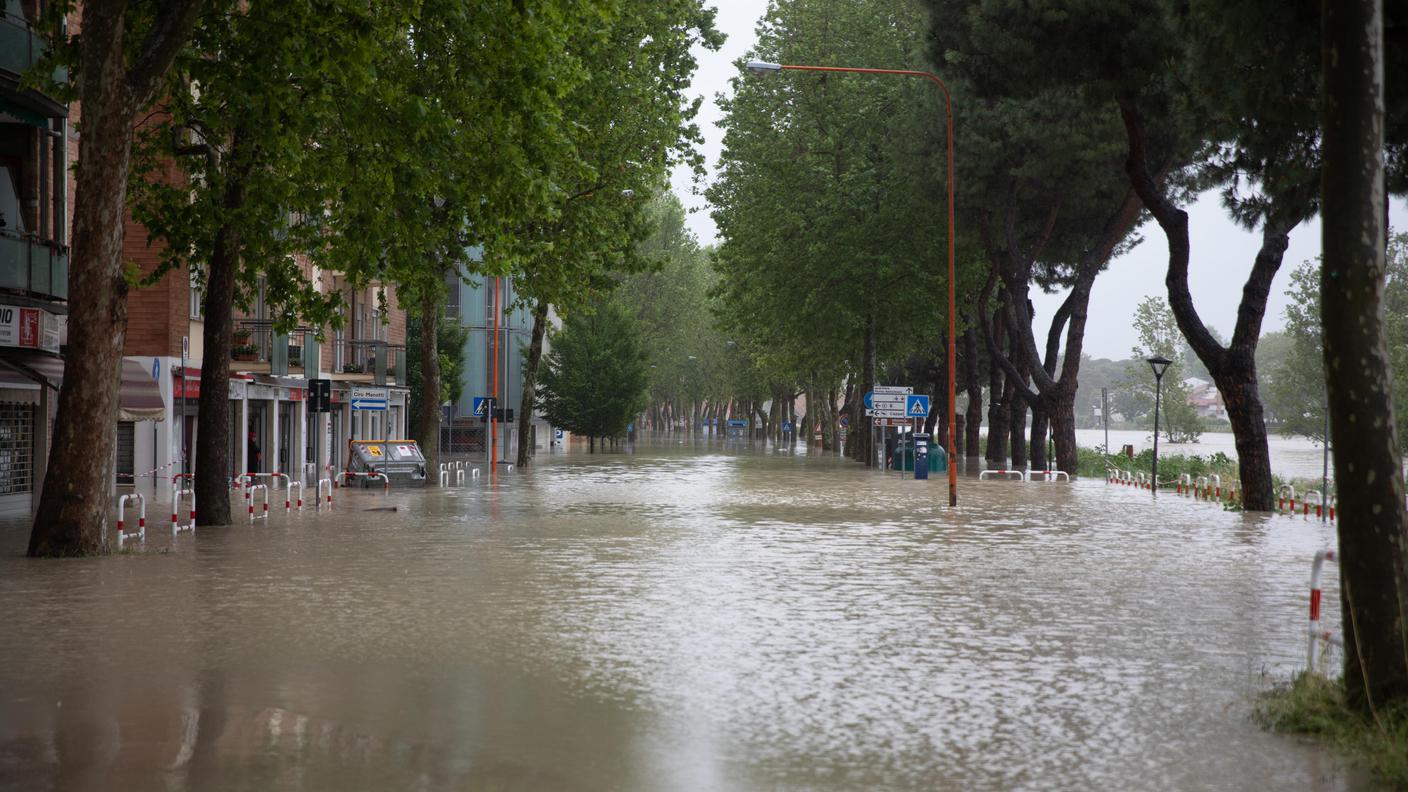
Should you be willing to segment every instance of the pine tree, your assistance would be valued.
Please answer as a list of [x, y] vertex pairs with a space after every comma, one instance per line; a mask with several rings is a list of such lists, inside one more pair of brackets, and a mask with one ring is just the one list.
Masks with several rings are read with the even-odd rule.
[[589, 313], [572, 314], [551, 338], [552, 348], [541, 376], [540, 407], [552, 425], [590, 437], [593, 452], [596, 438], [620, 435], [645, 406], [648, 371], [645, 352], [634, 322], [624, 308], [614, 300], [609, 300]]

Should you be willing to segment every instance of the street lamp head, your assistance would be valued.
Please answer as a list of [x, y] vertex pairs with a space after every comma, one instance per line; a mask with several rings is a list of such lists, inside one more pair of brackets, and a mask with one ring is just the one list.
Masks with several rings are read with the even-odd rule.
[[746, 69], [751, 73], [755, 75], [765, 75], [780, 72], [782, 68], [780, 64], [756, 60], [749, 60], [746, 65]]
[[1161, 356], [1152, 357], [1145, 361], [1150, 365], [1157, 380], [1162, 378], [1167, 368], [1171, 365], [1172, 361]]

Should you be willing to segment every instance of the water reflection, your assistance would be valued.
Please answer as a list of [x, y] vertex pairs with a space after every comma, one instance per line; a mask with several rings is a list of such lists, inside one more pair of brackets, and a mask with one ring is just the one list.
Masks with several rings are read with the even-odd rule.
[[0, 787], [27, 789], [454, 789], [1261, 788], [1341, 789], [1353, 785], [1320, 750], [1263, 733], [1247, 719], [1247, 698], [1262, 685], [1262, 672], [1287, 673], [1301, 661], [1305, 589], [1311, 554], [1330, 540], [1329, 529], [1301, 519], [1256, 517], [1095, 482], [1070, 485], [962, 481], [960, 512], [946, 509], [944, 479], [920, 482], [867, 473], [832, 457], [667, 438], [623, 454], [551, 456], [533, 473], [431, 494], [392, 493], [397, 514], [359, 511], [388, 501], [377, 494], [344, 495], [336, 512], [184, 535], [168, 553], [41, 564], [22, 560], [23, 530], [5, 530], [0, 575], [5, 640], [0, 645]]

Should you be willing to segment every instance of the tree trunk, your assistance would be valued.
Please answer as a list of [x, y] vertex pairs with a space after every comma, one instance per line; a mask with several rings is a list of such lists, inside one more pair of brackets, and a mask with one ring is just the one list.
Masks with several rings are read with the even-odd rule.
[[[231, 352], [236, 277], [239, 266], [241, 242], [239, 229], [232, 224], [218, 230], [207, 269], [206, 290], [204, 296], [203, 353], [199, 402], [200, 429], [197, 434], [194, 485], [198, 511], [197, 520], [200, 525], [231, 525], [229, 474], [231, 468], [230, 451], [232, 440], [243, 441], [231, 436], [231, 405], [229, 399], [229, 363]], [[232, 216], [243, 207], [246, 199], [244, 173], [236, 173], [229, 176], [222, 202]], [[233, 135], [227, 161], [236, 161], [243, 134], [237, 129]]]
[[[1218, 390], [1223, 396], [1237, 451], [1244, 509], [1251, 511], [1271, 511], [1276, 507], [1272, 495], [1274, 490], [1262, 404], [1259, 399], [1254, 361], [1228, 354], [1221, 369], [1213, 374]], [[1171, 426], [1168, 421], [1165, 407], [1165, 424]]]
[[541, 299], [536, 303], [533, 313], [533, 325], [530, 346], [523, 370], [522, 397], [519, 410], [517, 467], [522, 468], [529, 466], [531, 446], [530, 430], [532, 413], [536, 400], [536, 381], [543, 350], [543, 344], [548, 322], [548, 303]]
[[439, 486], [439, 464], [438, 443], [441, 419], [440, 397], [441, 389], [438, 344], [438, 327], [440, 319], [441, 305], [438, 292], [427, 288], [421, 300], [420, 373], [421, 377], [420, 390], [421, 397], [417, 415], [415, 436], [419, 442], [426, 461], [426, 476], [427, 486]]
[[872, 422], [866, 416], [865, 395], [876, 389], [876, 321], [873, 316], [866, 316], [865, 337], [860, 348], [860, 389], [850, 405], [850, 426], [856, 429], [845, 453], [858, 462], [865, 462], [866, 468], [873, 468], [875, 461]]
[[974, 462], [981, 456], [981, 426], [983, 403], [982, 388], [977, 369], [977, 344], [970, 327], [963, 335], [964, 347], [964, 365], [966, 388], [968, 398], [965, 427], [966, 433], [966, 457]]
[[1024, 470], [1028, 464], [1028, 458], [1026, 444], [1026, 420], [1027, 404], [1016, 391], [1015, 385], [1009, 398], [1009, 413], [1011, 460], [1011, 469]]
[[1032, 421], [1030, 433], [1030, 452], [1031, 466], [1033, 470], [1045, 470], [1050, 469], [1046, 454], [1046, 439], [1048, 423], [1048, 414], [1040, 404], [1032, 406]]
[[1075, 397], [1075, 388], [1065, 388], [1054, 394], [1053, 403], [1048, 414], [1056, 455], [1055, 468], [1065, 472], [1073, 479], [1077, 477], [1079, 470], [1079, 451], [1076, 438], [1074, 413]]
[[73, 257], [69, 281], [69, 324], [64, 377], [59, 394], [48, 468], [28, 547], [29, 556], [75, 556], [104, 553], [108, 518], [114, 503], [110, 500], [121, 363], [125, 339], [127, 286], [121, 262], [127, 178], [133, 132], [131, 97], [123, 74], [122, 3], [90, 3], [85, 6], [82, 96], [83, 119], [73, 229]]
[[[998, 365], [991, 365], [989, 369], [989, 394], [987, 447], [985, 457], [989, 469], [1003, 469], [1007, 468], [1008, 454], [1009, 417], [1011, 413], [1008, 400], [1010, 389], [1006, 381], [1006, 374]], [[993, 322], [993, 341], [997, 349], [1001, 347], [1004, 323], [999, 320]], [[1002, 310], [1000, 306], [994, 313], [995, 318], [1000, 316]]]
[[1392, 395], [1382, 301], [1386, 264], [1385, 253], [1383, 143], [1384, 110], [1382, 0], [1324, 0], [1323, 9], [1323, 254], [1321, 274], [1322, 320], [1332, 442], [1339, 502], [1338, 528], [1346, 695], [1351, 706], [1368, 713], [1382, 712], [1387, 704], [1408, 700], [1408, 647], [1405, 643], [1404, 615], [1408, 605], [1408, 574], [1405, 570], [1408, 518]]

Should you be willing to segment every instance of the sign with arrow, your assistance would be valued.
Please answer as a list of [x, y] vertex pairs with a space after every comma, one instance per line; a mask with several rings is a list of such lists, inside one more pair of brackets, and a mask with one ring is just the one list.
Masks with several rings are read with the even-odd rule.
[[352, 410], [359, 411], [387, 411], [389, 399], [387, 388], [369, 388], [353, 387], [349, 402]]

